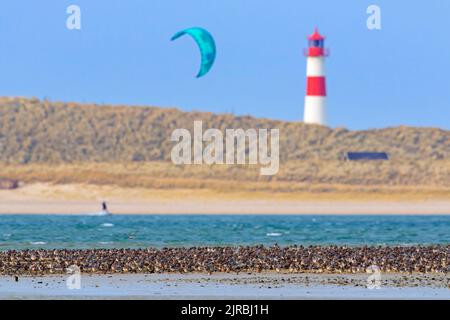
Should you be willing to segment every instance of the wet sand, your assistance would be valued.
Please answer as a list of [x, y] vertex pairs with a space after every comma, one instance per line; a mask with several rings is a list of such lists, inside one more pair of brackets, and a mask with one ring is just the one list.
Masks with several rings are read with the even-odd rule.
[[348, 274], [334, 275], [266, 273], [267, 274], [216, 274], [212, 275], [196, 274], [183, 275], [179, 274], [101, 275], [81, 275], [81, 289], [69, 290], [66, 284], [68, 276], [63, 275], [36, 277], [19, 277], [17, 283], [13, 277], [0, 276], [0, 299], [151, 299], [156, 300], [179, 299], [282, 299], [446, 299], [450, 299], [450, 280], [449, 275], [435, 275], [414, 274], [410, 275], [394, 274], [382, 274], [380, 289], [367, 289], [367, 274]]

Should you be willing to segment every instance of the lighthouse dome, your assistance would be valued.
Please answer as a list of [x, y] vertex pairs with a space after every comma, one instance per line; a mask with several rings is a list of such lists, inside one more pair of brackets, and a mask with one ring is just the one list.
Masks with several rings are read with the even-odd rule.
[[308, 37], [308, 40], [317, 41], [323, 41], [325, 39], [319, 32], [317, 27], [314, 32], [311, 36]]
[[311, 36], [308, 37], [308, 46], [309, 46], [305, 53], [306, 56], [313, 57], [323, 57], [328, 56], [328, 51], [325, 47], [324, 42], [325, 44], [325, 37], [322, 36], [319, 32], [317, 28], [316, 28], [314, 32]]

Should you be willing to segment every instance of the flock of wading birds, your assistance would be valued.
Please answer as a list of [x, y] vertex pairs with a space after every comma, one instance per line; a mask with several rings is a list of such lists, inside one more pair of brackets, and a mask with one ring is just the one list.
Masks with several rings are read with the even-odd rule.
[[277, 245], [270, 247], [257, 246], [235, 247], [207, 247], [148, 249], [104, 249], [82, 250], [38, 250], [8, 251], [0, 252], [0, 275], [31, 275], [64, 274], [70, 266], [77, 265], [82, 273], [95, 274], [126, 273], [233, 273], [246, 272], [250, 273], [269, 272], [310, 273], [365, 273], [368, 267], [376, 264], [382, 272], [401, 273], [439, 273], [448, 274], [450, 270], [450, 246], [368, 247], [320, 246], [299, 246], [281, 247]]

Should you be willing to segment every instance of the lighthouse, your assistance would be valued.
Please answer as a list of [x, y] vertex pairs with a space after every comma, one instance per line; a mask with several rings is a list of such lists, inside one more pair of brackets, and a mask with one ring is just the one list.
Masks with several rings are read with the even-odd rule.
[[326, 104], [326, 88], [325, 65], [325, 59], [328, 55], [328, 51], [324, 47], [325, 38], [319, 33], [317, 27], [314, 33], [308, 37], [308, 49], [304, 51], [307, 58], [307, 85], [304, 110], [304, 122], [310, 124], [327, 125]]

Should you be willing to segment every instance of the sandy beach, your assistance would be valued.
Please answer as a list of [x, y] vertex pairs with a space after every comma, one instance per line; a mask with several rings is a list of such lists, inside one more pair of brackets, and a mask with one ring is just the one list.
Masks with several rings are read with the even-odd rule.
[[[142, 201], [138, 203], [131, 201], [110, 201], [109, 205], [113, 214], [345, 214], [408, 214], [412, 215], [433, 214], [450, 214], [450, 202], [437, 202], [431, 201], [419, 203], [399, 202], [368, 202], [364, 203], [356, 202], [336, 202], [325, 201], [321, 202], [289, 201], [284, 202], [265, 200], [255, 201], [211, 201], [205, 202], [189, 200], [181, 200], [176, 202], [154, 201]], [[13, 201], [0, 202], [0, 214], [81, 214], [99, 211], [99, 202], [91, 201], [65, 201], [55, 200]]]
[[69, 289], [66, 284], [68, 276], [62, 275], [35, 277], [20, 277], [16, 283], [14, 277], [0, 276], [0, 299], [151, 299], [156, 300], [181, 299], [234, 299], [239, 300], [254, 299], [441, 299], [446, 300], [450, 299], [449, 276], [441, 275], [415, 275], [387, 274], [382, 276], [380, 289], [367, 289], [367, 274], [360, 274], [352, 275], [346, 274], [338, 275], [320, 274], [284, 274], [268, 273], [266, 274], [215, 274], [210, 276], [201, 274], [151, 274], [129, 275], [81, 275], [81, 289]]
[[344, 195], [295, 193], [250, 193], [234, 192], [219, 193], [215, 191], [203, 190], [175, 189], [171, 190], [130, 188], [121, 188], [113, 186], [78, 185], [74, 184], [64, 185], [56, 185], [41, 183], [27, 185], [17, 190], [0, 190], [0, 214], [79, 214], [95, 212], [99, 212], [101, 200], [108, 201], [110, 212], [118, 214], [450, 214], [450, 200], [443, 198], [428, 198], [415, 195], [400, 197], [384, 197], [377, 195], [361, 195], [349, 193]]

